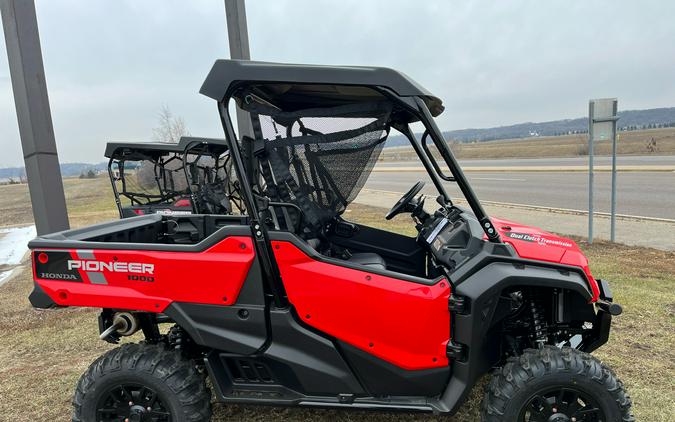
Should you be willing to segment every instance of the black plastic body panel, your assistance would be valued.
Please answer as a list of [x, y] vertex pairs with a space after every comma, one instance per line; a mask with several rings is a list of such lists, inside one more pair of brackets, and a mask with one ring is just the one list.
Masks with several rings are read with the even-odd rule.
[[[267, 339], [267, 335], [264, 306], [256, 305], [242, 305], [224, 306], [173, 302], [163, 312], [189, 333], [192, 339], [199, 345], [227, 352], [246, 355], [254, 353], [264, 345]], [[245, 318], [240, 317], [245, 314]]]
[[231, 306], [224, 306], [188, 303], [173, 303], [167, 307], [164, 313], [190, 334], [191, 338], [199, 345], [225, 352], [244, 355], [253, 354], [264, 346], [268, 340], [268, 333], [265, 312], [265, 297], [259, 262], [257, 257], [252, 264], [235, 304]]
[[217, 145], [222, 150], [227, 150], [226, 139], [218, 138], [209, 138], [186, 136], [182, 136], [178, 143], [156, 142], [110, 142], [106, 144], [104, 155], [107, 158], [123, 159], [132, 161], [145, 159], [147, 156], [160, 157], [168, 152], [181, 153], [185, 152], [188, 146], [196, 142], [207, 142], [210, 144]]
[[36, 308], [43, 309], [47, 309], [59, 307], [44, 291], [38, 283], [34, 282], [33, 289], [29, 296], [29, 300], [32, 306]]
[[[609, 339], [609, 335], [611, 326], [612, 316], [609, 312], [599, 311], [597, 314], [597, 318], [594, 324], [594, 340], [584, 345], [584, 351], [589, 353], [597, 349], [606, 343]], [[597, 280], [600, 293], [599, 298], [608, 302], [613, 302], [613, 294], [607, 281], [603, 279], [599, 279]]]
[[[339, 86], [344, 85], [370, 87], [386, 87], [401, 97], [412, 96], [421, 96], [436, 117], [443, 111], [442, 102], [419, 84], [404, 74], [388, 68], [357, 66], [328, 66], [276, 63], [235, 60], [217, 60], [200, 88], [200, 93], [218, 101], [223, 101], [232, 85], [239, 81], [265, 83], [310, 85], [308, 92], [293, 95], [299, 99], [304, 99], [306, 103], [298, 104], [297, 108], [325, 107], [332, 97], [343, 103], [359, 101], [359, 96], [350, 96], [350, 92], [343, 92], [336, 96], [334, 87], [330, 95], [321, 95], [317, 90], [317, 85]], [[322, 104], [309, 103], [313, 100]]]
[[[252, 358], [269, 369], [273, 383], [235, 383], [232, 372], [228, 367], [227, 360], [237, 358], [231, 354], [214, 352], [208, 356], [207, 361], [220, 401], [255, 402], [266, 401], [273, 397], [280, 402], [296, 401], [306, 396], [336, 396], [341, 393], [362, 394], [366, 393], [331, 340], [300, 325], [289, 309], [270, 309], [269, 317], [272, 334], [270, 343]], [[251, 392], [251, 397], [242, 397], [242, 391]]]
[[493, 317], [499, 301], [499, 295], [502, 290], [512, 286], [554, 287], [573, 291], [578, 293], [588, 300], [592, 297], [586, 279], [577, 272], [561, 270], [554, 267], [528, 265], [524, 263], [494, 261], [475, 271], [455, 287], [454, 294], [464, 297], [469, 306], [465, 314], [453, 314], [453, 341], [465, 346], [463, 361], [455, 360], [452, 365], [452, 377], [448, 386], [440, 399], [453, 414], [458, 405], [462, 403], [478, 378], [489, 371], [499, 360], [499, 333], [490, 334], [490, 330], [494, 323]]
[[357, 394], [363, 394], [364, 390], [330, 339], [303, 327], [298, 323], [289, 309], [282, 310], [272, 309], [270, 313], [270, 325], [272, 332], [272, 341], [264, 353], [265, 357], [279, 365], [289, 368], [297, 379], [298, 383], [295, 387], [301, 392], [316, 395], [329, 395], [347, 392]]
[[338, 341], [341, 350], [366, 390], [373, 396], [417, 396], [434, 397], [441, 394], [448, 382], [450, 375], [450, 368], [446, 367], [412, 371], [402, 369], [365, 352], [346, 343]]

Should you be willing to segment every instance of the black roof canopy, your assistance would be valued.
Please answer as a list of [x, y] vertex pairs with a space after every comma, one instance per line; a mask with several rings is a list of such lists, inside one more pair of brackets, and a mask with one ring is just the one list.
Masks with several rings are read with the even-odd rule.
[[168, 153], [183, 153], [189, 145], [207, 144], [216, 152], [223, 152], [227, 150], [227, 145], [225, 139], [183, 136], [178, 143], [158, 142], [111, 142], [107, 143], [104, 156], [110, 158], [133, 160], [140, 160], [149, 157], [157, 158]]
[[209, 73], [200, 90], [201, 93], [218, 101], [223, 101], [230, 88], [237, 82], [244, 82], [248, 85], [256, 85], [258, 89], [257, 93], [269, 101], [286, 109], [296, 109], [338, 105], [357, 102], [376, 101], [384, 96], [373, 88], [382, 87], [401, 97], [419, 96], [424, 100], [434, 116], [439, 115], [443, 110], [442, 102], [423, 87], [403, 73], [388, 68], [357, 66], [335, 66], [288, 64], [239, 60], [217, 60]]

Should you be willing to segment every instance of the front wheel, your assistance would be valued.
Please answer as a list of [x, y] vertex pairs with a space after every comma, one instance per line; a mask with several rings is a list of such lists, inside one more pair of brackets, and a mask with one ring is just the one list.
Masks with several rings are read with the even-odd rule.
[[629, 422], [635, 420], [631, 413], [631, 401], [621, 382], [609, 368], [589, 354], [567, 347], [560, 349], [549, 345], [538, 350], [528, 349], [519, 357], [509, 359], [505, 365], [494, 373], [490, 382], [486, 388], [481, 410], [481, 420], [485, 422], [509, 421], [526, 422]]
[[178, 351], [168, 349], [164, 345], [136, 344], [126, 344], [106, 353], [95, 361], [81, 377], [78, 383], [73, 400], [73, 422], [117, 422], [121, 421], [148, 422], [207, 422], [211, 417], [210, 392], [206, 386], [204, 375], [198, 372], [193, 362], [182, 357]]

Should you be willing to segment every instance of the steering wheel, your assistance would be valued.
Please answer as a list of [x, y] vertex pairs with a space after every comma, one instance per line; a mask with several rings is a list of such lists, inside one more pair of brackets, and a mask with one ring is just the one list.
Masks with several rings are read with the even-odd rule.
[[389, 220], [397, 215], [407, 210], [407, 207], [414, 198], [421, 190], [426, 183], [422, 181], [418, 181], [411, 189], [400, 198], [397, 202], [389, 211], [385, 216], [385, 220]]

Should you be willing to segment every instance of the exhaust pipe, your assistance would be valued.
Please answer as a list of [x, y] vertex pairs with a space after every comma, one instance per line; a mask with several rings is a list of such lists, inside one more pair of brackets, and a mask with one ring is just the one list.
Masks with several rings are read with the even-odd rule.
[[127, 312], [119, 312], [114, 314], [112, 325], [105, 330], [100, 335], [100, 339], [105, 340], [113, 333], [118, 336], [128, 336], [132, 335], [139, 330], [140, 326], [138, 319], [133, 313]]

